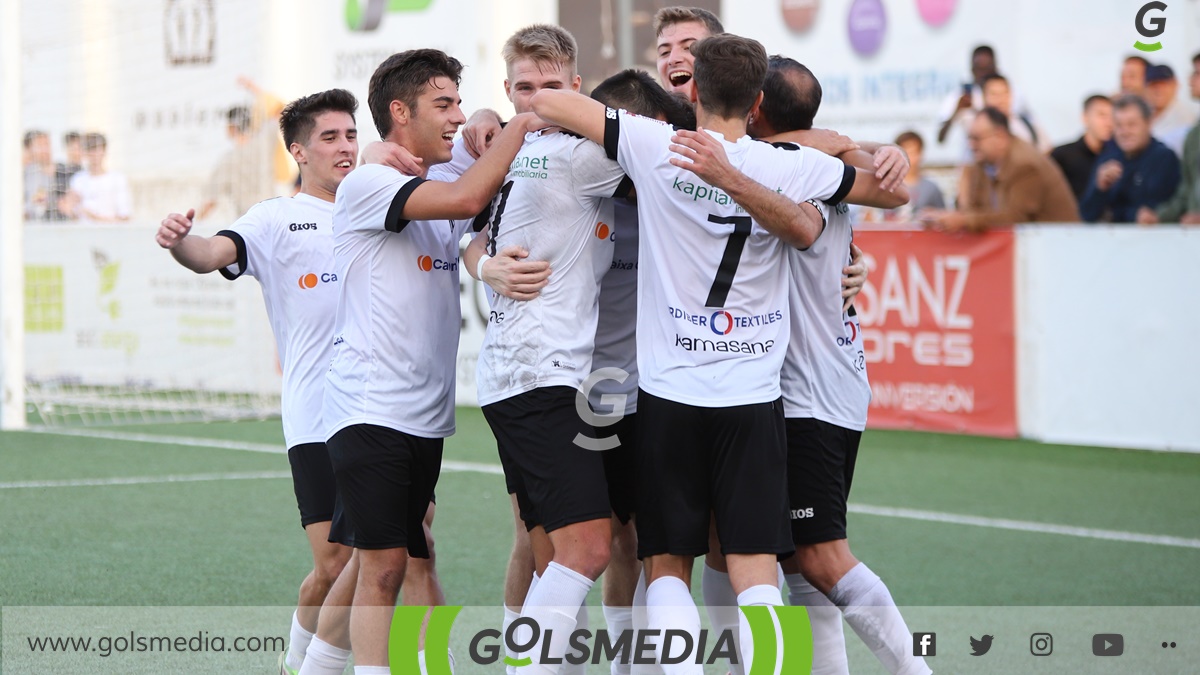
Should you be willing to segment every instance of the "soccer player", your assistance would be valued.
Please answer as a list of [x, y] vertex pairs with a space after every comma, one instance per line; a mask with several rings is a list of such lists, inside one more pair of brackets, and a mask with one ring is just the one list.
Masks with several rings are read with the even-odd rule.
[[[458, 242], [496, 192], [526, 133], [540, 124], [533, 115], [516, 116], [489, 151], [455, 182], [405, 176], [390, 167], [368, 164], [353, 170], [338, 189], [334, 210], [334, 270], [341, 282], [333, 333], [333, 359], [327, 376], [323, 408], [329, 453], [347, 521], [344, 543], [357, 549], [360, 564], [349, 626], [357, 675], [389, 672], [387, 646], [391, 617], [409, 557], [428, 558], [422, 522], [439, 474], [443, 439], [453, 432], [454, 370], [459, 331]], [[418, 49], [392, 55], [377, 68], [370, 81], [368, 104], [382, 139], [401, 145], [427, 167], [450, 160], [454, 134], [464, 121], [457, 90], [462, 64], [438, 50]]]
[[355, 116], [358, 101], [346, 90], [335, 89], [297, 99], [285, 108], [279, 120], [283, 139], [300, 169], [301, 191], [295, 197], [266, 200], [254, 206], [233, 225], [210, 238], [190, 234], [194, 209], [184, 215], [173, 213], [163, 220], [155, 240], [184, 266], [200, 274], [219, 270], [230, 281], [246, 274], [260, 281], [283, 372], [282, 420], [300, 518], [312, 551], [313, 568], [302, 583], [284, 664], [293, 671], [299, 668], [318, 625], [318, 612], [331, 587], [352, 554], [350, 548], [329, 541], [336, 491], [321, 419], [321, 404], [325, 370], [331, 354], [329, 327], [336, 305], [338, 278], [333, 272], [332, 209], [336, 189], [355, 164], [358, 152]]
[[[838, 203], [846, 197], [890, 207], [900, 200], [880, 189], [876, 179], [817, 152], [786, 152], [746, 137], [746, 119], [759, 102], [768, 61], [760, 43], [724, 34], [693, 44], [697, 124], [716, 136], [743, 176], [723, 190], [695, 181], [672, 151], [673, 129], [658, 122], [621, 113], [569, 92], [542, 91], [532, 99], [536, 114], [601, 143], [638, 185], [641, 261], [638, 313], [639, 425], [638, 537], [640, 554], [647, 569], [649, 627], [699, 631], [699, 618], [688, 587], [693, 558], [707, 551], [710, 512], [714, 517], [740, 605], [780, 605], [775, 558], [794, 550], [788, 530], [786, 478], [777, 469], [787, 461], [778, 375], [788, 335], [784, 244], [807, 248], [820, 233], [820, 216], [815, 207], [796, 203], [810, 197]], [[679, 664], [666, 672], [694, 672], [696, 665]]]
[[[513, 487], [530, 537], [538, 573], [525, 601], [521, 616], [534, 618], [544, 633], [554, 630], [549, 648], [533, 648], [534, 672], [557, 672], [539, 661], [542, 654], [561, 659], [586, 595], [609, 561], [611, 512], [601, 455], [579, 444], [576, 438], [595, 434], [576, 409], [576, 390], [591, 371], [600, 280], [609, 267], [613, 250], [605, 232], [612, 212], [601, 214], [606, 199], [630, 188], [624, 173], [597, 145], [570, 133], [531, 133], [510, 169], [491, 220], [491, 250], [509, 245], [527, 248], [532, 259], [547, 261], [554, 272], [535, 300], [514, 300], [496, 294], [492, 299], [492, 313], [478, 363], [479, 400], [497, 441], [508, 483]], [[553, 78], [578, 90], [575, 38], [558, 26], [536, 25], [521, 29], [506, 42], [504, 54], [514, 82], [528, 72], [557, 73]]]
[[[830, 611], [836, 604], [855, 631], [891, 674], [914, 675], [931, 672], [921, 657], [911, 655], [908, 629], [885, 583], [851, 553], [846, 532], [846, 509], [861, 433], [865, 428], [871, 395], [858, 319], [852, 307], [847, 312], [832, 298], [853, 232], [848, 212], [843, 205], [822, 206], [828, 216], [825, 231], [808, 250], [789, 250], [792, 338], [787, 350], [781, 377], [788, 443], [788, 471], [792, 532], [797, 555], [782, 561], [792, 604], [810, 606], [815, 645], [814, 673], [848, 673], [840, 613]], [[810, 127], [821, 102], [820, 84], [808, 68], [790, 58], [772, 56], [763, 103], [751, 132], [764, 137]]]

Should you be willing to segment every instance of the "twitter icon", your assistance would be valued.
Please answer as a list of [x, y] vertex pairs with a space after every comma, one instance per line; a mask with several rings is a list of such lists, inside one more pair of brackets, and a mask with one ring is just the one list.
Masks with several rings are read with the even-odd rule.
[[981, 656], [987, 654], [991, 647], [993, 642], [993, 635], [984, 635], [980, 640], [970, 636], [970, 642], [973, 656]]

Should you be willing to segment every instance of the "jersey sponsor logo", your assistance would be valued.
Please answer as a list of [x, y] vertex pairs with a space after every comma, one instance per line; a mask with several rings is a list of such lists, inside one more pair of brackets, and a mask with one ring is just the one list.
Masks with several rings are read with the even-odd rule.
[[[710, 201], [719, 205], [728, 205], [735, 204], [734, 200], [725, 192], [717, 188], [702, 183], [698, 184], [677, 177], [673, 179], [672, 189], [691, 197], [692, 201]], [[737, 212], [744, 212], [741, 207], [737, 205]]]
[[844, 336], [838, 337], [837, 342], [838, 346], [850, 346], [854, 344], [858, 337], [858, 327], [856, 323], [852, 321], [843, 322], [846, 329], [848, 328], [849, 336]]
[[619, 259], [614, 259], [610, 267], [611, 270], [636, 271], [638, 267], [638, 261], [627, 261]]
[[751, 342], [732, 340], [714, 340], [684, 337], [676, 334], [675, 347], [692, 352], [710, 352], [754, 355], [767, 353], [774, 347], [774, 340], [769, 340], [758, 342]]
[[319, 275], [313, 273], [310, 273], [299, 276], [298, 285], [301, 289], [311, 289], [316, 287], [320, 283], [329, 283], [336, 282], [338, 279], [335, 273], [323, 273]]
[[319, 228], [316, 223], [291, 223], [289, 226], [289, 230], [293, 232], [300, 231], [315, 231]]
[[537, 157], [519, 156], [510, 165], [509, 177], [513, 178], [517, 177], [528, 178], [544, 179], [548, 178], [548, 156]]
[[776, 310], [760, 315], [735, 315], [725, 310], [718, 310], [708, 315], [695, 314], [673, 307], [668, 307], [669, 313], [674, 319], [695, 325], [709, 328], [715, 335], [728, 335], [736, 328], [752, 328], [769, 325], [783, 320], [782, 310]]
[[455, 258], [451, 261], [446, 261], [426, 255], [422, 255], [417, 257], [417, 265], [420, 270], [424, 272], [438, 271], [455, 272], [459, 269], [459, 258]]
[[814, 510], [811, 506], [807, 508], [795, 509], [790, 510], [792, 520], [797, 520], [811, 518], [814, 516]]
[[598, 239], [615, 241], [615, 230], [609, 225], [601, 221], [597, 225], [595, 229], [595, 234]]

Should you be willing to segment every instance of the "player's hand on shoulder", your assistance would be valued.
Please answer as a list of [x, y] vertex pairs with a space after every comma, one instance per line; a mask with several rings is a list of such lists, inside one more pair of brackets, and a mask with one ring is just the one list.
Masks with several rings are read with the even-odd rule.
[[417, 176], [423, 174], [422, 160], [411, 153], [405, 148], [396, 143], [384, 141], [377, 141], [366, 145], [361, 154], [360, 165], [373, 164], [388, 166], [408, 176]]
[[848, 152], [860, 149], [860, 146], [849, 137], [828, 129], [813, 128], [806, 130], [798, 130], [779, 135], [768, 140], [779, 140], [796, 143], [802, 146], [817, 150], [825, 154], [836, 157]]
[[880, 187], [889, 192], [894, 192], [902, 183], [909, 171], [910, 167], [907, 154], [899, 147], [892, 145], [883, 145], [874, 154], [874, 165], [876, 169], [876, 176], [880, 181]]
[[499, 251], [498, 254], [485, 262], [482, 269], [482, 280], [501, 296], [520, 301], [527, 301], [536, 298], [548, 282], [551, 271], [548, 261], [525, 261], [529, 254], [527, 250], [518, 246], [507, 246]]
[[670, 158], [670, 163], [675, 166], [692, 172], [709, 184], [724, 189], [739, 173], [729, 162], [723, 144], [719, 140], [701, 129], [696, 131], [678, 130], [672, 138], [672, 144], [668, 149], [680, 156]]
[[162, 248], [171, 249], [178, 245], [190, 232], [195, 214], [195, 209], [189, 209], [186, 214], [172, 213], [162, 220], [156, 235], [155, 240]]

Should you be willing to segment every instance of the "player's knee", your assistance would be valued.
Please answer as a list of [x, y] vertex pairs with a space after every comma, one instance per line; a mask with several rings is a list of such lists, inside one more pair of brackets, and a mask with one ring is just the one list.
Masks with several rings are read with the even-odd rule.
[[801, 572], [814, 586], [824, 591], [829, 589], [851, 568], [857, 563], [851, 554], [845, 540], [839, 540], [798, 546], [796, 558]]
[[[564, 560], [560, 563], [592, 579], [596, 579], [607, 568], [612, 557], [612, 550], [610, 537], [586, 536], [580, 538], [577, 546], [570, 551], [564, 552]], [[560, 557], [556, 554], [556, 560]]]

